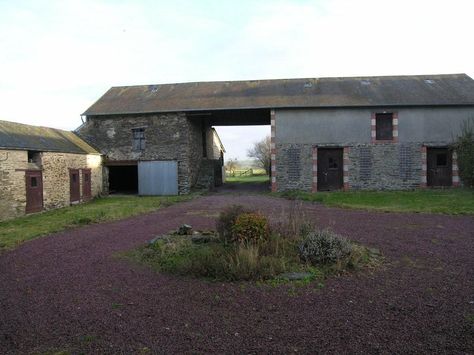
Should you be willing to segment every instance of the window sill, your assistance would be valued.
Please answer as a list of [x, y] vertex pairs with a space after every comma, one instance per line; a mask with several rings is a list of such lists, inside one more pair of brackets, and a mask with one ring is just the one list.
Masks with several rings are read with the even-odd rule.
[[394, 143], [398, 143], [398, 138], [394, 137], [394, 138], [386, 140], [382, 140], [372, 139], [372, 141], [371, 142], [375, 144], [379, 144]]

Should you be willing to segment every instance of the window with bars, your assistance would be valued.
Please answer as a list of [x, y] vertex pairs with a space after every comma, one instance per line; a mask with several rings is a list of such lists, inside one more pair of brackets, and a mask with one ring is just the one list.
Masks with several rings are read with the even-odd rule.
[[134, 151], [143, 151], [145, 148], [145, 129], [143, 128], [136, 128], [132, 130], [133, 141], [132, 146]]

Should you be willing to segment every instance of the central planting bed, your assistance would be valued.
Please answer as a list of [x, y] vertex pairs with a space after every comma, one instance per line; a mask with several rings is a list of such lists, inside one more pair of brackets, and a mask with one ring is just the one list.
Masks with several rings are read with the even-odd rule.
[[175, 232], [156, 237], [146, 245], [125, 253], [127, 258], [149, 266], [158, 272], [197, 277], [220, 281], [232, 281], [297, 280], [310, 281], [314, 279], [322, 279], [334, 274], [373, 267], [381, 260], [378, 250], [366, 248], [328, 230], [319, 230], [302, 214], [300, 209], [296, 206], [276, 222], [271, 225], [265, 216], [258, 212], [250, 210], [238, 205], [234, 205], [227, 208], [220, 213], [216, 223], [216, 231], [193, 231], [191, 226], [183, 225]]

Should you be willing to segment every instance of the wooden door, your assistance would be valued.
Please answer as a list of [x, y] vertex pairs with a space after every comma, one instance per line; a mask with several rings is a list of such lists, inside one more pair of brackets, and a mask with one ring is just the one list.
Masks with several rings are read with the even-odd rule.
[[43, 208], [43, 194], [42, 171], [32, 170], [25, 171], [26, 189], [26, 202], [25, 213], [31, 213], [41, 211]]
[[440, 186], [452, 186], [452, 152], [447, 148], [427, 148], [427, 185], [435, 187]]
[[82, 169], [82, 189], [83, 199], [86, 200], [90, 200], [91, 198], [91, 170], [89, 169]]
[[318, 190], [323, 191], [329, 191], [342, 189], [343, 185], [343, 148], [334, 148], [326, 149], [322, 148], [318, 150], [318, 158], [317, 162], [318, 173]]
[[70, 203], [80, 202], [80, 187], [79, 170], [77, 169], [71, 169], [69, 170], [70, 174]]

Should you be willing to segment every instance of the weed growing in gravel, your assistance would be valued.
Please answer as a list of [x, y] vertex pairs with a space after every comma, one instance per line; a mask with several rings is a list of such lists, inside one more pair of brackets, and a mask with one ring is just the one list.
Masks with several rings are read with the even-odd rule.
[[465, 317], [468, 322], [469, 323], [474, 325], [474, 314], [467, 314]]

